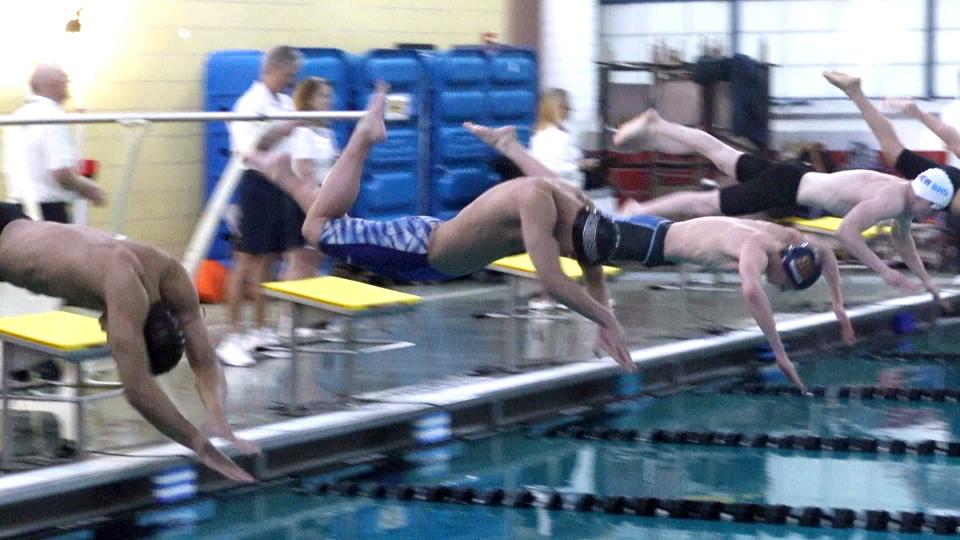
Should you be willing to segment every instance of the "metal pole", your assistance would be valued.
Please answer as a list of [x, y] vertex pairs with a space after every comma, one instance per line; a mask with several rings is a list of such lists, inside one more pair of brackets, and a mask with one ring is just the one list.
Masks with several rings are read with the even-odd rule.
[[13, 115], [0, 115], [0, 125], [65, 124], [125, 123], [138, 122], [149, 122], [153, 123], [166, 122], [255, 121], [298, 120], [360, 120], [366, 111], [318, 111], [316, 112], [300, 112], [278, 113], [267, 115], [251, 115], [228, 112], [180, 112], [154, 113], [138, 112], [105, 114], [107, 113], [72, 113], [54, 117], [25, 117]]
[[220, 177], [214, 190], [209, 199], [198, 224], [184, 254], [183, 265], [190, 275], [194, 275], [201, 261], [208, 252], [222, 216], [240, 180], [243, 170], [240, 165], [240, 161], [236, 156], [232, 156]]
[[936, 90], [935, 70], [937, 61], [936, 54], [936, 5], [935, 0], [926, 0], [925, 5], [926, 16], [924, 23], [925, 47], [924, 74], [924, 95], [927, 97], [934, 97]]
[[143, 140], [150, 126], [149, 122], [142, 121], [128, 123], [123, 125], [132, 129], [127, 147], [126, 159], [124, 173], [116, 196], [112, 203], [112, 217], [111, 232], [115, 235], [122, 235], [127, 215], [128, 202], [134, 178], [134, 173]]

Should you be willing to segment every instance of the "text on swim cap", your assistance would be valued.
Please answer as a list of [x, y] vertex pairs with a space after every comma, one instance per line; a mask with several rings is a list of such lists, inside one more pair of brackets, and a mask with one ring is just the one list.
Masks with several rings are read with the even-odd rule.
[[934, 182], [924, 175], [920, 177], [922, 183], [929, 188], [934, 192], [941, 195], [947, 196], [951, 195], [946, 188], [946, 187]]

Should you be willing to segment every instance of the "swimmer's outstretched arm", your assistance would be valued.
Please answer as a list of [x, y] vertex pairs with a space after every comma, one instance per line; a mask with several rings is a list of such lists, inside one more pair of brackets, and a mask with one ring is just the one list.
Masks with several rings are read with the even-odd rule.
[[750, 312], [768, 341], [778, 366], [788, 377], [795, 384], [806, 394], [807, 390], [793, 364], [788, 357], [777, 329], [771, 305], [762, 285], [760, 277], [767, 267], [767, 255], [763, 248], [754, 241], [746, 241], [740, 250], [738, 268], [741, 278], [742, 293]]
[[185, 337], [185, 352], [196, 379], [195, 383], [196, 389], [205, 409], [203, 432], [208, 437], [219, 436], [232, 443], [244, 454], [256, 454], [260, 451], [256, 444], [236, 437], [227, 421], [225, 407], [227, 389], [223, 371], [213, 351], [207, 330], [202, 318], [197, 293], [189, 276], [181, 265], [174, 260], [161, 275], [160, 293], [168, 308], [177, 317]]
[[626, 370], [637, 371], [625, 344], [624, 331], [611, 310], [593, 298], [580, 286], [563, 273], [560, 263], [560, 246], [553, 234], [557, 221], [557, 210], [551, 193], [535, 183], [520, 193], [521, 225], [524, 244], [534, 264], [541, 282], [546, 292], [573, 310], [598, 324], [598, 344]]
[[108, 338], [127, 400], [148, 421], [162, 433], [177, 442], [195, 451], [205, 465], [231, 479], [238, 481], [253, 481], [252, 477], [216, 448], [207, 437], [184, 417], [160, 388], [149, 370], [146, 346], [143, 336], [143, 327], [149, 308], [149, 299], [140, 279], [131, 265], [114, 269], [104, 298], [109, 316], [105, 319]]
[[821, 255], [823, 270], [823, 275], [827, 283], [831, 297], [832, 309], [839, 323], [843, 344], [852, 345], [856, 342], [855, 332], [844, 308], [844, 300], [840, 283], [839, 267], [835, 254], [830, 246], [824, 245], [813, 239], [805, 236], [808, 242], [814, 245]]
[[868, 199], [857, 204], [845, 215], [837, 231], [837, 236], [843, 244], [845, 249], [864, 264], [878, 273], [887, 284], [900, 287], [910, 291], [918, 289], [918, 284], [895, 270], [890, 268], [868, 247], [861, 233], [875, 224], [887, 219], [897, 218], [905, 212], [906, 204], [902, 195], [897, 192], [890, 193], [885, 190], [881, 190]]
[[940, 291], [926, 270], [922, 261], [919, 256], [914, 240], [910, 232], [912, 220], [907, 215], [894, 220], [891, 237], [894, 248], [908, 268], [912, 272], [918, 277], [927, 291], [931, 293], [935, 301], [940, 302]]

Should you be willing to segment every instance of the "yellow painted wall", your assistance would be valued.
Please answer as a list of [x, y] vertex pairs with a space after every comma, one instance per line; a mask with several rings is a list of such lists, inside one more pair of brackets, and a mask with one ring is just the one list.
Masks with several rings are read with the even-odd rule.
[[[278, 44], [309, 47], [333, 47], [356, 53], [401, 42], [433, 43], [439, 47], [477, 42], [482, 32], [504, 33], [507, 0], [35, 0], [0, 3], [0, 45], [4, 58], [0, 66], [0, 114], [10, 113], [21, 103], [32, 66], [39, 61], [56, 61], [70, 72], [75, 101], [91, 112], [144, 110], [155, 111], [200, 111], [203, 106], [203, 67], [208, 52], [226, 49], [265, 49]], [[204, 179], [202, 124], [159, 124], [151, 127], [141, 153], [125, 231], [130, 237], [164, 248], [176, 255], [182, 254], [201, 211]], [[124, 161], [126, 129], [115, 125], [94, 125], [82, 128], [85, 155], [102, 161], [101, 182], [111, 191], [119, 181]], [[106, 228], [110, 218], [110, 208], [91, 210], [90, 225]], [[82, 33], [66, 34], [63, 26], [81, 6]]]

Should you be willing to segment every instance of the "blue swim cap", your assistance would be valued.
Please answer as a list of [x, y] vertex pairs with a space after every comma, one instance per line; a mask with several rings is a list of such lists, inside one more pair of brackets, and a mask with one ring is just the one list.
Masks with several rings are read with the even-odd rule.
[[786, 274], [797, 290], [803, 290], [813, 285], [820, 277], [822, 270], [822, 262], [816, 251], [807, 243], [788, 245], [781, 253], [781, 263]]

